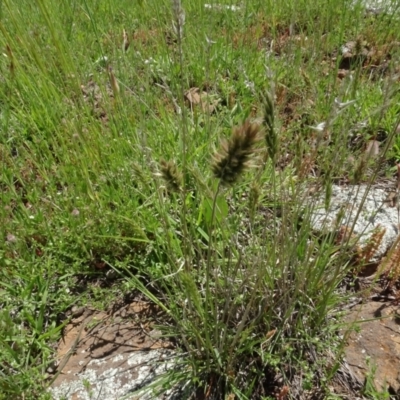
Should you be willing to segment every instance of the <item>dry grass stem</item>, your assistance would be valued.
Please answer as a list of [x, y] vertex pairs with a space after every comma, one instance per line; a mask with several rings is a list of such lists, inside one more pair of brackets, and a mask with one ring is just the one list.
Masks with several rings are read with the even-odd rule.
[[351, 239], [355, 238], [355, 236], [352, 232], [352, 231], [348, 226], [344, 225], [340, 226], [335, 239], [335, 243], [336, 245], [340, 245], [348, 243]]
[[110, 82], [114, 96], [115, 97], [117, 97], [120, 91], [120, 87], [111, 67], [109, 67], [108, 73], [109, 71], [109, 76]]
[[393, 245], [391, 249], [386, 257], [382, 263], [384, 267], [384, 273], [389, 281], [389, 288], [399, 279], [400, 275], [400, 235]]
[[387, 229], [378, 226], [377, 227], [372, 234], [366, 245], [361, 248], [358, 248], [357, 252], [356, 263], [358, 266], [359, 264], [361, 268], [373, 258], [382, 242], [384, 236]]
[[123, 43], [122, 48], [125, 53], [128, 49], [129, 48], [130, 42], [128, 35], [125, 29], [123, 29]]
[[239, 177], [247, 168], [251, 166], [250, 160], [255, 151], [254, 146], [260, 139], [259, 135], [260, 129], [259, 125], [250, 123], [247, 119], [242, 126], [234, 128], [233, 132], [229, 140], [222, 142], [220, 149], [213, 157], [212, 168], [213, 173], [216, 178], [220, 179], [223, 184], [228, 185], [232, 185], [237, 181]]

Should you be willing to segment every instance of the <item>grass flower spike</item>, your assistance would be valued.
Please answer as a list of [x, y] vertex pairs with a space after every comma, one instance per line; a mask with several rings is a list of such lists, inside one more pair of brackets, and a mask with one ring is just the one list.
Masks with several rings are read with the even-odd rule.
[[278, 150], [278, 141], [277, 134], [274, 128], [274, 109], [273, 102], [269, 93], [267, 93], [266, 96], [263, 96], [264, 112], [264, 124], [266, 128], [266, 135], [265, 137], [267, 146], [267, 150], [269, 157], [273, 160], [275, 160]]
[[220, 149], [213, 157], [212, 170], [215, 177], [221, 180], [222, 183], [226, 185], [231, 185], [235, 183], [239, 177], [250, 165], [250, 160], [255, 152], [254, 146], [260, 139], [259, 133], [260, 129], [259, 125], [250, 123], [247, 119], [242, 126], [234, 128], [233, 132], [229, 140], [222, 142]]
[[179, 192], [181, 189], [183, 181], [182, 175], [173, 161], [169, 161], [161, 160], [160, 164], [161, 170], [161, 175], [166, 184], [167, 188], [170, 192]]

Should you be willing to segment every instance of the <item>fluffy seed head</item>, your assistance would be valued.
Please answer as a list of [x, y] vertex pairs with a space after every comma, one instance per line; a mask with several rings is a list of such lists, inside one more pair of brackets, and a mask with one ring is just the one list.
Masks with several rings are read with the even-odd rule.
[[259, 125], [250, 123], [247, 119], [242, 126], [235, 127], [229, 140], [222, 142], [219, 151], [214, 155], [212, 163], [212, 170], [215, 177], [220, 179], [223, 184], [227, 185], [231, 185], [235, 183], [246, 168], [247, 169], [250, 165], [250, 160], [255, 151], [254, 146], [260, 139], [259, 135], [260, 129]]
[[178, 169], [176, 165], [173, 161], [169, 161], [161, 160], [160, 162], [161, 176], [165, 182], [168, 190], [171, 192], [179, 192], [181, 189], [183, 181], [183, 178], [181, 173]]

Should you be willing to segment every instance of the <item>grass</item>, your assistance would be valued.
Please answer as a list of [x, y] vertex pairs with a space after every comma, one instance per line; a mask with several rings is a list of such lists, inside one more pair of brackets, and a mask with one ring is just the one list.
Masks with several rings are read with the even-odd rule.
[[[329, 351], [338, 356], [337, 321], [330, 313], [344, 300], [336, 289], [352, 269], [346, 245], [338, 245], [329, 236], [320, 240], [312, 232], [311, 217], [321, 197], [328, 206], [333, 182], [364, 183], [392, 176], [400, 156], [400, 143], [395, 131], [399, 123], [398, 44], [399, 18], [394, 14], [366, 15], [362, 3], [309, 1], [280, 2], [251, 0], [232, 11], [230, 2], [211, 3], [208, 8], [202, 0], [184, 3], [154, 0], [131, 1], [90, 0], [55, 2], [42, 0], [14, 2], [5, 0], [0, 8], [1, 80], [0, 146], [2, 199], [0, 213], [3, 228], [0, 252], [0, 398], [45, 399], [47, 370], [54, 356], [52, 345], [61, 335], [64, 312], [74, 304], [91, 304], [105, 309], [123, 294], [139, 289], [166, 312], [164, 334], [175, 338], [177, 349], [184, 354], [186, 369], [165, 378], [170, 387], [190, 380], [192, 393], [206, 393], [206, 398], [269, 398], [273, 384], [297, 398], [305, 390], [320, 390], [328, 396], [328, 382], [336, 370], [338, 357], [327, 361]], [[376, 158], [366, 156], [365, 149], [372, 139], [379, 142], [380, 152]], [[355, 44], [352, 57], [342, 57], [340, 47], [349, 42]], [[311, 197], [305, 190], [311, 186], [317, 189]]]

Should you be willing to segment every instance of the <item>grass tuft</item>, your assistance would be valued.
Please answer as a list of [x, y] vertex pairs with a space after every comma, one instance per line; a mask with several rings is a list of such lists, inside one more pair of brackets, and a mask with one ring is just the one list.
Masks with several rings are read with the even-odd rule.
[[[344, 302], [342, 284], [369, 265], [385, 231], [377, 229], [365, 247], [359, 248], [349, 229], [340, 229], [335, 238], [328, 223], [317, 233], [313, 224], [315, 213], [334, 204], [333, 185], [376, 181], [389, 182], [400, 161], [398, 74], [400, 20], [395, 12], [367, 15], [361, 2], [294, 1], [280, 2], [252, 0], [231, 5], [220, 2], [96, 0], [54, 2], [47, 0], [1, 1], [0, 45], [4, 50], [0, 65], [4, 78], [0, 78], [0, 159], [1, 219], [0, 254], [0, 399], [48, 400], [45, 377], [54, 357], [54, 344], [60, 337], [65, 313], [74, 304], [106, 308], [125, 292], [131, 299], [140, 290], [165, 313], [159, 321], [164, 333], [174, 342], [182, 368], [171, 368], [161, 390], [176, 386], [189, 388], [186, 398], [231, 399], [303, 398], [314, 390], [328, 393], [333, 354], [338, 358], [338, 310]], [[396, 241], [382, 268], [392, 291], [398, 286], [400, 251]], [[210, 149], [225, 132], [232, 132], [215, 153]], [[188, 105], [187, 92], [200, 97]], [[345, 224], [346, 208], [335, 226]], [[110, 281], [110, 267], [120, 272]], [[209, 99], [213, 107], [204, 107], [204, 99]]]

